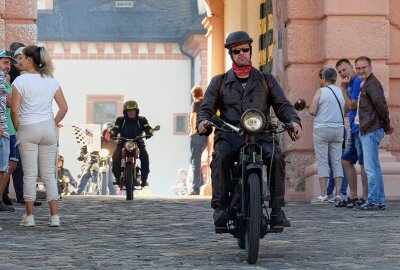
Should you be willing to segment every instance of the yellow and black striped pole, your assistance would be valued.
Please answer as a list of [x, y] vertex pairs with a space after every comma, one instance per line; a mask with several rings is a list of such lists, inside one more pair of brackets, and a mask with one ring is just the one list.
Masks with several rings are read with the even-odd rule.
[[260, 0], [260, 25], [259, 46], [260, 60], [259, 67], [260, 71], [268, 72], [270, 73], [272, 71], [274, 42], [273, 41], [273, 15], [272, 0]]

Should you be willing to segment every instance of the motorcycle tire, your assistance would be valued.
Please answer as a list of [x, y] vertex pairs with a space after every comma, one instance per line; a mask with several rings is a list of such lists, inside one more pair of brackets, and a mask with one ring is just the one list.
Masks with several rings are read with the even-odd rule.
[[240, 249], [245, 249], [245, 238], [241, 237], [242, 238], [237, 238], [237, 242]]
[[135, 180], [133, 171], [134, 165], [134, 164], [130, 162], [125, 164], [125, 178], [126, 196], [126, 200], [133, 200], [134, 192], [134, 184], [133, 184]]
[[260, 226], [262, 210], [261, 205], [261, 200], [260, 179], [258, 174], [252, 173], [249, 176], [247, 184], [247, 194], [246, 198], [247, 208], [247, 220], [245, 236], [245, 241], [246, 259], [249, 264], [255, 264], [257, 261], [259, 252], [260, 230]]
[[101, 178], [101, 195], [107, 195], [108, 181], [108, 177], [106, 172], [102, 172], [100, 176]]

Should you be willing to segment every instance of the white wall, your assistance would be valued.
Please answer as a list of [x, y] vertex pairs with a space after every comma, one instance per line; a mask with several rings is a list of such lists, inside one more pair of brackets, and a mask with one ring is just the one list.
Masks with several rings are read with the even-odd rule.
[[66, 125], [60, 132], [60, 154], [65, 157], [65, 167], [71, 170], [74, 177], [78, 173], [80, 163], [75, 159], [80, 146], [75, 141], [72, 135], [72, 129], [67, 125], [86, 123], [86, 95], [91, 94], [101, 95], [112, 94], [124, 94], [124, 100], [133, 99], [138, 101], [140, 108], [140, 115], [146, 116], [151, 126], [161, 125], [161, 130], [146, 143], [150, 159], [150, 168], [151, 172], [149, 176], [150, 188], [154, 194], [171, 194], [169, 188], [177, 181], [176, 173], [178, 168], [187, 168], [189, 164], [189, 137], [180, 135], [173, 135], [173, 113], [187, 113], [190, 109], [190, 61], [174, 60], [147, 60], [124, 61], [102, 60], [54, 60], [56, 69], [54, 76], [59, 80], [70, 109], [62, 123]]

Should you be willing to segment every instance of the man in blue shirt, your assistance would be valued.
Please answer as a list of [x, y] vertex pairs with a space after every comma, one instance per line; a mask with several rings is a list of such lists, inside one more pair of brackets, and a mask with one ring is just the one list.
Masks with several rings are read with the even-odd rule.
[[[348, 59], [340, 59], [336, 64], [336, 69], [342, 80], [341, 86], [343, 94], [345, 98], [345, 112], [348, 112], [350, 131], [350, 135], [346, 147], [342, 156], [342, 165], [349, 183], [350, 195], [346, 201], [339, 202], [336, 206], [340, 206], [352, 208], [357, 205], [364, 203], [368, 194], [368, 186], [367, 177], [364, 169], [363, 160], [363, 153], [361, 143], [359, 136], [359, 126], [354, 121], [357, 114], [358, 98], [360, 94], [360, 85], [362, 80], [357, 75], [353, 67]], [[357, 175], [354, 164], [358, 161], [361, 168], [362, 190], [362, 197], [358, 200], [357, 187]]]

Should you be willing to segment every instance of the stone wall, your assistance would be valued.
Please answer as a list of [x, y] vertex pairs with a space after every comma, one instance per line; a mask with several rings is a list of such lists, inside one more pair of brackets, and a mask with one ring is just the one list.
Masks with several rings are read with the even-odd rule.
[[9, 48], [9, 45], [13, 42], [21, 42], [25, 44], [36, 44], [37, 40], [37, 28], [36, 24], [37, 14], [37, 0], [0, 0], [0, 48]]

